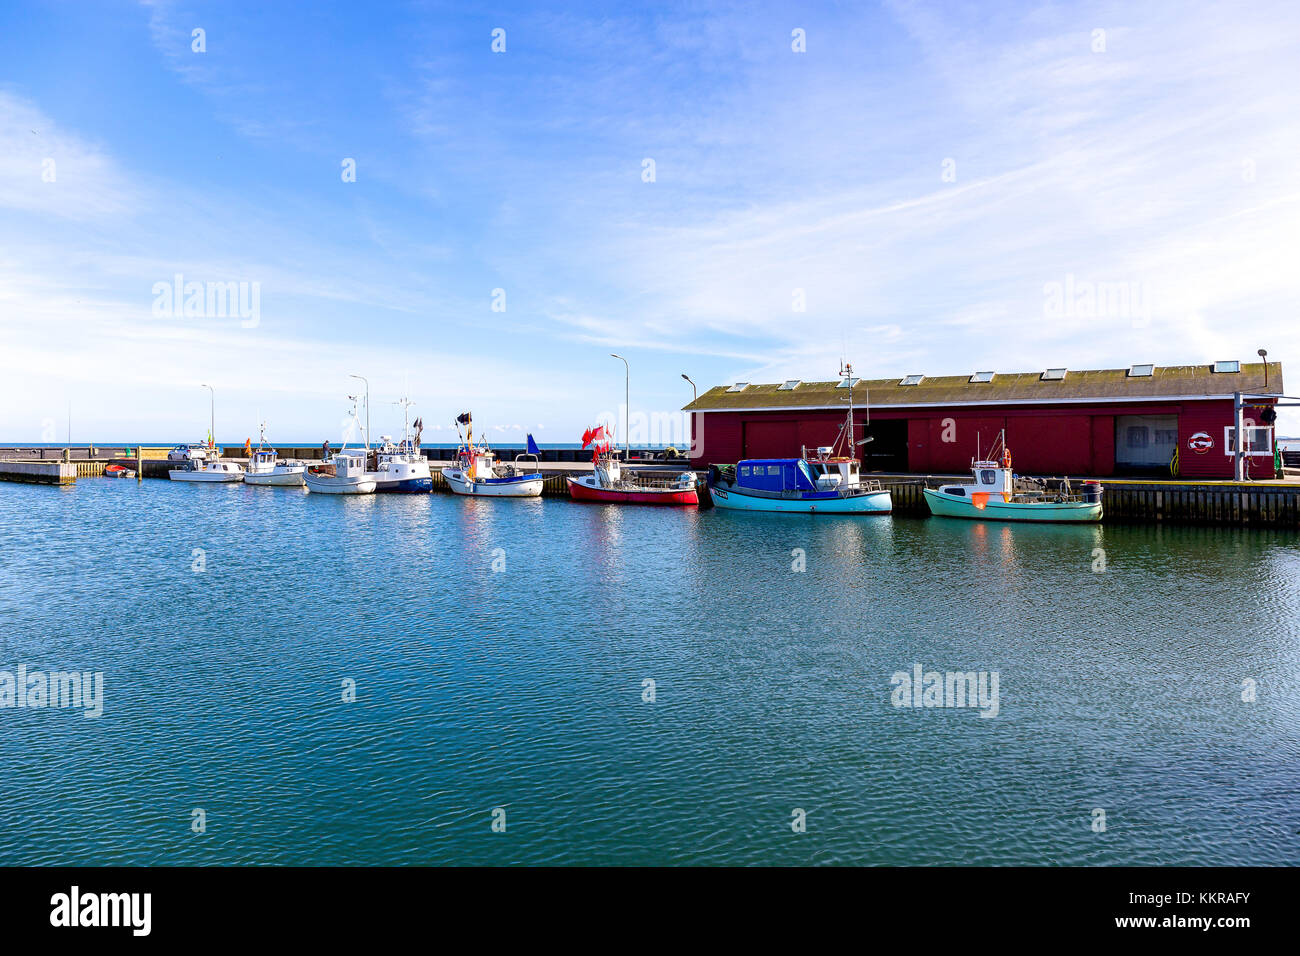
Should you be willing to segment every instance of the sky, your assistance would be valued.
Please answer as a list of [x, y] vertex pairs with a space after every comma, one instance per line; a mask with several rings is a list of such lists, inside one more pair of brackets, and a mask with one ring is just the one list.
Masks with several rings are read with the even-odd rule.
[[[63, 441], [70, 419], [73, 441], [194, 441], [207, 433], [211, 384], [218, 441], [242, 443], [264, 419], [272, 441], [338, 440], [360, 374], [369, 380], [374, 433], [400, 431], [403, 393], [426, 423], [425, 441], [447, 440], [461, 410], [507, 441], [568, 442], [623, 403], [627, 357], [633, 413], [672, 414], [704, 388], [736, 381], [833, 380], [844, 358], [864, 377], [1207, 363], [1222, 359], [1300, 360], [1300, 7], [1293, 2], [995, 3], [320, 3], [0, 3], [0, 442]], [[244, 312], [224, 315], [221, 291], [243, 293]]]

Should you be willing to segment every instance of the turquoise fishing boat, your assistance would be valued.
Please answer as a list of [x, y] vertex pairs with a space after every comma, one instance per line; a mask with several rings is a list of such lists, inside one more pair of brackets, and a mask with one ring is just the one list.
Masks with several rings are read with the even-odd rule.
[[1001, 456], [996, 455], [997, 444], [987, 459], [971, 460], [974, 483], [946, 484], [936, 489], [924, 488], [924, 496], [931, 513], [938, 516], [982, 520], [1049, 522], [1098, 522], [1103, 517], [1102, 486], [1098, 481], [1085, 481], [1079, 494], [1073, 493], [1067, 477], [1058, 492], [1047, 492], [1041, 483], [1031, 479], [1021, 479], [1040, 486], [1036, 491], [1017, 492], [1010, 450], [1006, 447], [1004, 433], [1000, 436]]

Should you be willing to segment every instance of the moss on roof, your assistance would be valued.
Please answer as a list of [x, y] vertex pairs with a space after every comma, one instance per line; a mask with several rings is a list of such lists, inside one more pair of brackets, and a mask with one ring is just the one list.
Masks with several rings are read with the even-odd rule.
[[[1267, 389], [1264, 385], [1264, 363], [1242, 364], [1239, 373], [1214, 373], [1210, 365], [1156, 367], [1151, 376], [1131, 377], [1128, 369], [1069, 370], [1063, 380], [1042, 381], [1042, 372], [998, 373], [989, 383], [970, 383], [970, 375], [926, 377], [916, 386], [899, 385], [903, 377], [858, 381], [854, 388], [854, 403], [859, 406], [995, 404], [1013, 402], [1166, 397], [1190, 397], [1231, 394], [1236, 391], [1257, 394], [1281, 394], [1284, 389], [1280, 362], [1269, 362]], [[848, 391], [836, 381], [801, 383], [796, 389], [777, 391], [781, 383], [748, 385], [743, 391], [729, 392], [729, 386], [715, 386], [684, 407], [686, 411], [776, 408], [819, 408], [848, 406]]]

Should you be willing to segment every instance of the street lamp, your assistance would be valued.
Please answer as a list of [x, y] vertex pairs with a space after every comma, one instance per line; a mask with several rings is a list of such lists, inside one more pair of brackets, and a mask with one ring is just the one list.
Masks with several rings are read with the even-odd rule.
[[625, 410], [626, 420], [625, 424], [626, 428], [625, 441], [625, 458], [630, 458], [630, 367], [626, 359], [618, 354], [610, 353], [611, 356], [624, 362], [625, 366]]
[[209, 443], [211, 447], [215, 447], [215, 414], [214, 410], [215, 402], [215, 389], [210, 385], [204, 384], [200, 386], [209, 389], [210, 393], [210, 422]]
[[693, 401], [697, 400], [698, 396], [696, 385], [690, 377], [685, 372], [680, 376], [690, 384], [693, 390]]
[[366, 450], [369, 451], [369, 437], [370, 431], [369, 408], [369, 388], [368, 381], [364, 376], [353, 374], [349, 376], [362, 380], [365, 385], [366, 391], [366, 409], [367, 409], [365, 434], [366, 440]]
[[1264, 366], [1264, 388], [1267, 389], [1268, 385], [1268, 373], [1267, 350], [1262, 348], [1257, 351], [1257, 353], [1262, 359]]

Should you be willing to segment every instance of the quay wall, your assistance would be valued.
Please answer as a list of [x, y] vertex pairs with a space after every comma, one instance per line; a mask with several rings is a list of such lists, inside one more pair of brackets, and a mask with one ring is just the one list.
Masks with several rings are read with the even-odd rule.
[[[1252, 482], [1212, 481], [1134, 480], [1104, 479], [1104, 522], [1224, 525], [1300, 529], [1300, 481], [1260, 481]], [[141, 478], [166, 480], [175, 464], [150, 453], [153, 449], [133, 449], [140, 457], [105, 457], [96, 459], [0, 461], [0, 481], [17, 481], [59, 485], [102, 475], [105, 466], [115, 462], [138, 470]], [[935, 475], [872, 474], [892, 495], [895, 514], [924, 516], [929, 514], [922, 492], [923, 488], [969, 479], [969, 474]], [[542, 494], [546, 497], [568, 497], [566, 477], [589, 469], [586, 453], [568, 452], [569, 461], [542, 461], [541, 470], [547, 477]], [[649, 477], [670, 478], [680, 473], [685, 462], [646, 462], [636, 471]], [[442, 458], [429, 454], [435, 492], [451, 493], [439, 471]], [[320, 449], [282, 449], [287, 456], [313, 459], [307, 452]], [[1056, 490], [1061, 479], [1048, 478], [1044, 480], [1048, 489]], [[702, 494], [702, 506], [709, 507], [708, 494]]]
[[[1300, 529], [1300, 482], [1265, 482], [1129, 480], [1103, 479], [1104, 523], [1160, 523], [1210, 525], [1240, 525]], [[969, 475], [945, 476], [880, 476], [881, 485], [890, 491], [896, 514], [929, 515], [922, 491], [924, 487], [936, 488], [945, 483], [969, 480]], [[1054, 491], [1059, 489], [1061, 479], [1045, 479], [1046, 488]], [[1073, 490], [1079, 491], [1077, 479]]]

